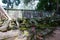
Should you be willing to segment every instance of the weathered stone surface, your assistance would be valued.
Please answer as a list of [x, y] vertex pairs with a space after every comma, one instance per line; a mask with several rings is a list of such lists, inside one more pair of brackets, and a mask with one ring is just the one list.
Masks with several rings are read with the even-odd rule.
[[4, 32], [0, 32], [0, 40], [4, 39], [9, 40], [27, 40], [27, 36], [25, 34], [21, 34], [23, 33], [19, 30], [9, 30], [11, 31]]
[[17, 37], [19, 34], [19, 30], [9, 30], [11, 31], [4, 32], [0, 32], [0, 39], [8, 38]]

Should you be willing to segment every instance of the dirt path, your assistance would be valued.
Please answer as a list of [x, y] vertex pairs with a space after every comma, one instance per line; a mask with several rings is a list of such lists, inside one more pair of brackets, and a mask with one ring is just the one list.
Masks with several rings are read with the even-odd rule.
[[52, 35], [54, 36], [50, 36], [45, 39], [46, 40], [60, 40], [60, 27], [56, 27], [58, 28], [53, 32], [56, 33]]

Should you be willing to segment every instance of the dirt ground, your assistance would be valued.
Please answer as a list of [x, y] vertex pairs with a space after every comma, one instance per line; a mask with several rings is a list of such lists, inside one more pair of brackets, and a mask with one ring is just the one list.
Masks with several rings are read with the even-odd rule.
[[56, 33], [52, 35], [54, 36], [50, 36], [45, 39], [46, 40], [60, 40], [60, 27], [59, 27], [53, 32]]

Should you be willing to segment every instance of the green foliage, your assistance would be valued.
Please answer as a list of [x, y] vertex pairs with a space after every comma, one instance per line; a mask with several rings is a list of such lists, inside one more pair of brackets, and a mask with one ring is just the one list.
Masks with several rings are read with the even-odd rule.
[[[57, 26], [57, 23], [55, 21], [51, 21], [55, 19], [53, 16], [53, 18], [51, 17], [47, 17], [43, 19], [34, 19], [36, 18], [28, 19], [23, 19], [23, 22], [21, 23], [22, 25], [20, 27], [21, 30], [23, 30], [31, 28], [31, 25], [33, 25], [32, 20], [34, 23], [36, 27], [36, 28], [40, 29], [38, 28], [49, 28]], [[24, 22], [24, 20], [25, 20], [25, 21]], [[33, 21], [33, 20], [34, 20], [35, 21]], [[31, 23], [30, 24], [30, 22], [31, 22]], [[35, 24], [35, 22], [36, 22], [36, 23]]]
[[[56, 1], [54, 0], [39, 0], [39, 2], [37, 6], [37, 10], [41, 10], [50, 11], [56, 9]], [[48, 1], [50, 4], [51, 5], [48, 5]]]
[[7, 2], [7, 0], [2, 0], [2, 2], [6, 4]]
[[25, 5], [26, 5], [32, 0], [24, 0]]
[[8, 9], [10, 5], [12, 9], [14, 5], [13, 6], [14, 2], [17, 7], [20, 3], [20, 0], [13, 0], [11, 3], [11, 0], [2, 0], [2, 3], [7, 4]]
[[[40, 29], [40, 28], [51, 28], [51, 27], [56, 27], [58, 25], [58, 22], [55, 21], [52, 21], [52, 20], [55, 20], [55, 18], [54, 17], [47, 17], [42, 19], [38, 19], [38, 18], [35, 19], [35, 18], [32, 18], [32, 19], [23, 19], [22, 20], [18, 18], [17, 20], [19, 22], [19, 28], [20, 30], [28, 30], [29, 28], [31, 28], [31, 25], [35, 25], [36, 26], [36, 28]], [[12, 23], [11, 23], [12, 25], [11, 26], [14, 26], [15, 25], [17, 27], [15, 22], [13, 23], [13, 20]], [[20, 21], [23, 21], [20, 23]], [[34, 23], [32, 23], [32, 20]], [[14, 29], [14, 27], [12, 29]], [[15, 21], [16, 21], [16, 20]], [[16, 28], [15, 29], [16, 29]]]

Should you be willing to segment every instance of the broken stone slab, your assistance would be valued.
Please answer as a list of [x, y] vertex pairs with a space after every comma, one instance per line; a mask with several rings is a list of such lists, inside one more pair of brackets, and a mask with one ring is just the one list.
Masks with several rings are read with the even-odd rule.
[[0, 40], [2, 39], [6, 39], [19, 36], [19, 32], [21, 31], [18, 30], [9, 30], [11, 31], [4, 32], [0, 32]]
[[4, 31], [7, 30], [8, 25], [10, 21], [11, 20], [7, 20], [0, 28], [0, 31]]
[[10, 20], [11, 20], [11, 18], [4, 9], [0, 4], [0, 13], [4, 14], [4, 16]]

